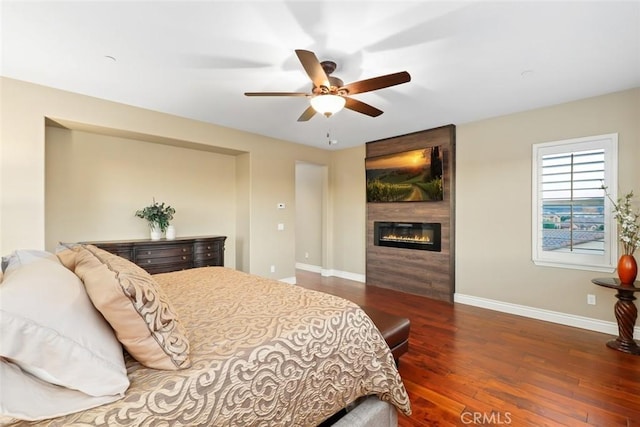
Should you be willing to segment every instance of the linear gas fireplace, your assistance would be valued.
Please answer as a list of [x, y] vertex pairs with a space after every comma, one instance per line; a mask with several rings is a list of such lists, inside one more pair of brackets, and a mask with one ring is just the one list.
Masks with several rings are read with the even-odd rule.
[[376, 222], [374, 224], [374, 245], [381, 246], [412, 249], [430, 251], [441, 251], [441, 223], [417, 223], [395, 222]]

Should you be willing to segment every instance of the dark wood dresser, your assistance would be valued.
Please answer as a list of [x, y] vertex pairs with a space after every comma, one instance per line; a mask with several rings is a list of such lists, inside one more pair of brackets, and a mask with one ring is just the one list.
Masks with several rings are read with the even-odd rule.
[[155, 241], [143, 239], [137, 240], [98, 241], [82, 243], [91, 244], [127, 259], [142, 267], [151, 274], [168, 272], [206, 266], [224, 266], [224, 243], [227, 236], [201, 236], [197, 237], [184, 237], [173, 240], [162, 239]]

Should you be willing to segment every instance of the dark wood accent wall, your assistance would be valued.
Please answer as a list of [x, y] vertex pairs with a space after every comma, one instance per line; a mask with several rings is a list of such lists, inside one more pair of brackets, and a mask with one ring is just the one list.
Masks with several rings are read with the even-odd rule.
[[[442, 127], [366, 143], [366, 157], [372, 157], [434, 146], [440, 146], [443, 151], [443, 178], [444, 200], [427, 202], [367, 203], [366, 284], [452, 302], [455, 288], [455, 241], [454, 237], [455, 165], [455, 125], [448, 125]], [[427, 222], [441, 222], [441, 252], [436, 252], [378, 246], [374, 246], [374, 221]]]

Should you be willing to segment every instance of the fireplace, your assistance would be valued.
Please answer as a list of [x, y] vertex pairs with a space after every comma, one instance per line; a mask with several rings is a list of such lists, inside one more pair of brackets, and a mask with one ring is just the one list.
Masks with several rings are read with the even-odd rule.
[[374, 224], [374, 245], [379, 246], [441, 252], [441, 223], [418, 223], [396, 222], [376, 222]]

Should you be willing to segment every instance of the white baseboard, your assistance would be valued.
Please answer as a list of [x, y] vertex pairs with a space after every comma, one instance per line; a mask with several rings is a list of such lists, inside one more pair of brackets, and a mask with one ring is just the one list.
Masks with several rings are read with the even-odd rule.
[[[456, 293], [454, 295], [454, 302], [522, 316], [550, 322], [584, 329], [608, 334], [614, 336], [618, 336], [618, 328], [615, 322], [604, 321], [596, 319], [536, 308], [515, 304], [473, 296]], [[634, 330], [634, 338], [640, 337], [640, 327], [636, 326]]]
[[300, 269], [306, 271], [317, 273], [321, 274], [322, 270], [323, 269], [319, 266], [301, 263], [296, 263], [295, 266], [296, 269]]
[[349, 280], [357, 281], [363, 283], [366, 281], [365, 275], [337, 270], [331, 269], [325, 269], [319, 266], [312, 265], [301, 263], [296, 263], [296, 269], [299, 269], [312, 272], [321, 274], [324, 277], [329, 277], [333, 276]]
[[295, 277], [290, 277], [286, 278], [278, 279], [279, 281], [293, 285], [297, 284], [296, 283], [296, 277], [294, 276]]
[[349, 280], [365, 283], [366, 279], [365, 275], [348, 272], [337, 270], [324, 270], [323, 273], [324, 276], [333, 276]]
[[[492, 310], [555, 323], [603, 333], [610, 335], [617, 336], [618, 332], [617, 324], [612, 322], [548, 310], [526, 306], [457, 293], [454, 293], [454, 301], [458, 303], [475, 306]], [[296, 263], [296, 268], [307, 271], [318, 273], [325, 277], [329, 277], [333, 276], [355, 281], [366, 283], [366, 277], [365, 275], [330, 269], [324, 269], [318, 266], [300, 263]], [[634, 327], [634, 337], [640, 340], [640, 326]], [[290, 278], [281, 280], [289, 283], [296, 284], [294, 276], [292, 283]]]

